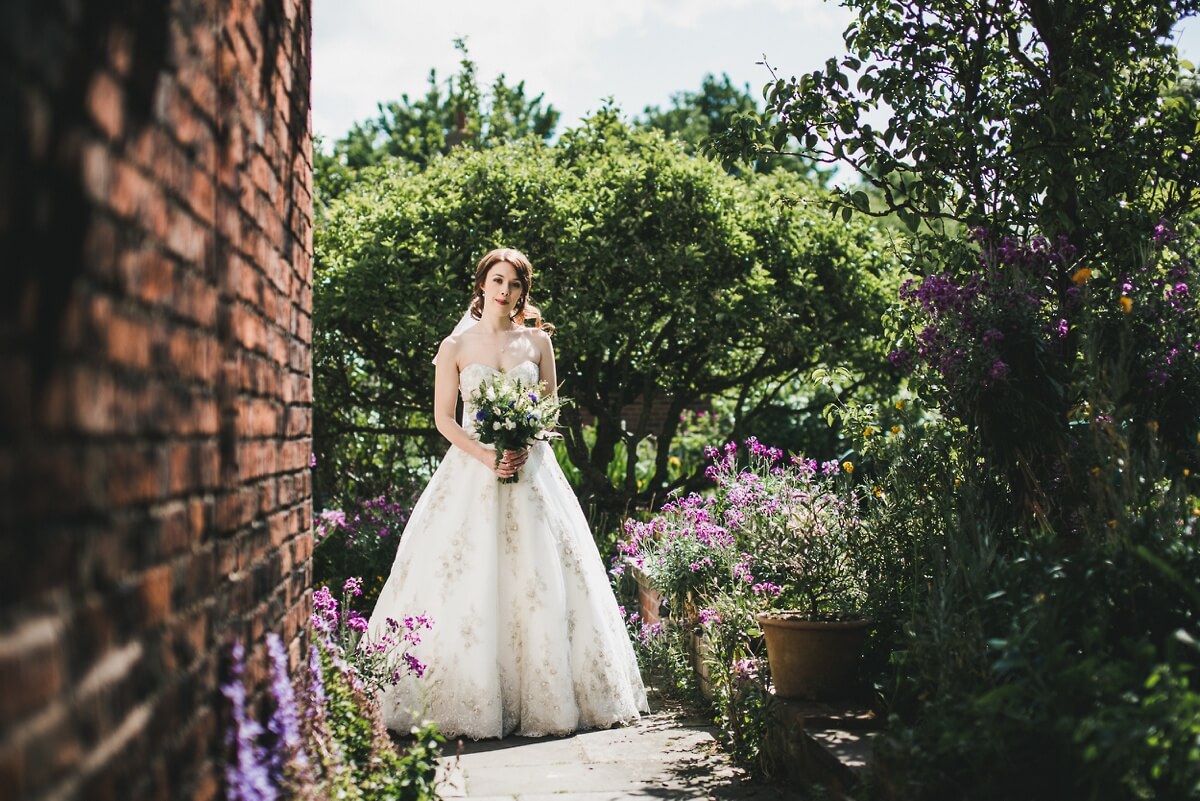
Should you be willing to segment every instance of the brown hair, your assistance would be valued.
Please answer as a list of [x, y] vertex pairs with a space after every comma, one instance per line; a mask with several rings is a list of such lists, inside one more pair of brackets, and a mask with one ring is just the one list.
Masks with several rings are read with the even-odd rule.
[[501, 262], [506, 262], [513, 265], [522, 288], [521, 296], [515, 304], [515, 313], [511, 319], [519, 325], [525, 325], [527, 321], [532, 321], [533, 326], [544, 331], [548, 334], [554, 334], [555, 326], [542, 320], [540, 310], [528, 300], [532, 283], [532, 266], [527, 256], [518, 250], [507, 248], [499, 248], [488, 252], [479, 262], [476, 268], [474, 290], [470, 306], [471, 318], [478, 320], [482, 318], [483, 298], [483, 287], [488, 273], [492, 267]]

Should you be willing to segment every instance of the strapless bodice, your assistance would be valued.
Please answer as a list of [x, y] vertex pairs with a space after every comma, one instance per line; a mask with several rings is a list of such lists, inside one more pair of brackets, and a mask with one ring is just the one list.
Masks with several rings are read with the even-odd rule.
[[528, 359], [507, 370], [499, 370], [483, 363], [471, 363], [460, 369], [459, 391], [464, 403], [461, 426], [474, 437], [475, 431], [475, 421], [474, 417], [476, 410], [469, 402], [469, 397], [480, 384], [498, 373], [521, 381], [529, 385], [536, 385], [540, 378], [540, 370], [538, 364]]

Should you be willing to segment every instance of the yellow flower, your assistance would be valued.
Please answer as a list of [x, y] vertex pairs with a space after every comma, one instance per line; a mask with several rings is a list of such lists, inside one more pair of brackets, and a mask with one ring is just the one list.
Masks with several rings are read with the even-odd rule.
[[854, 470], [854, 466], [853, 463], [847, 460], [842, 463], [842, 469], [848, 474], [852, 474]]
[[1110, 519], [1107, 524], [1109, 528], [1115, 530], [1117, 527], [1117, 521], [1114, 519]]
[[1092, 476], [1099, 476], [1101, 473], [1101, 468], [1098, 466], [1096, 466], [1091, 469]]
[[895, 402], [895, 407], [897, 411], [903, 410], [905, 404], [905, 400], [899, 400]]
[[878, 485], [874, 485], [872, 491], [875, 497], [880, 497], [884, 494], [882, 488]]
[[1183, 475], [1185, 478], [1190, 476], [1190, 471], [1188, 468], [1184, 468], [1183, 471]]
[[866, 426], [863, 433], [864, 437], [868, 437], [872, 436], [874, 432], [874, 428], [870, 426]]
[[1089, 268], [1083, 267], [1076, 271], [1072, 276], [1072, 280], [1076, 285], [1081, 286], [1091, 278], [1092, 272]]
[[679, 457], [675, 456], [671, 456], [669, 459], [669, 465], [678, 469], [681, 465], [681, 461]]
[[1122, 311], [1126, 314], [1132, 313], [1133, 304], [1132, 300], [1126, 296], [1121, 296], [1118, 301]]
[[902, 428], [898, 425], [893, 425], [890, 430], [892, 434], [898, 435]]

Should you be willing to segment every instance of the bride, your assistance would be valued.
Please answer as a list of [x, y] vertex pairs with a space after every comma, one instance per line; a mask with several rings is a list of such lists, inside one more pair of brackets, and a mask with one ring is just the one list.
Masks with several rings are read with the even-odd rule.
[[[474, 738], [556, 735], [632, 721], [649, 708], [634, 653], [585, 517], [548, 444], [540, 441], [524, 451], [506, 451], [497, 465], [494, 449], [478, 442], [471, 423], [474, 410], [465, 408], [462, 425], [454, 419], [457, 394], [466, 398], [482, 382], [501, 372], [555, 393], [557, 382], [551, 332], [529, 300], [532, 270], [527, 257], [515, 249], [492, 250], [479, 262], [468, 316], [440, 346], [435, 363], [434, 417], [437, 428], [451, 446], [414, 508], [369, 623], [369, 636], [376, 640], [386, 629], [388, 620], [423, 611], [434, 623], [411, 653], [430, 667], [423, 679], [402, 671], [399, 683], [379, 695], [387, 728], [405, 732], [425, 718], [434, 721], [443, 733]], [[518, 483], [498, 482], [520, 471]]]

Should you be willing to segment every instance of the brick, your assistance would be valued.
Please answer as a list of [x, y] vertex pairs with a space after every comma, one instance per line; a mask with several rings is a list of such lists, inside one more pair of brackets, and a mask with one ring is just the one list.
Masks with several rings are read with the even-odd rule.
[[203, 264], [209, 247], [209, 232], [192, 215], [180, 210], [171, 210], [170, 221], [166, 237], [167, 246], [178, 257], [193, 264]]
[[28, 788], [35, 793], [59, 783], [63, 777], [78, 768], [83, 761], [84, 751], [79, 732], [74, 722], [68, 716], [61, 702], [55, 701], [50, 705], [36, 729], [29, 733], [23, 744], [25, 760], [25, 776]]
[[183, 272], [180, 282], [182, 301], [175, 309], [187, 319], [199, 326], [206, 328], [214, 328], [216, 324], [218, 301], [218, 292], [215, 286], [204, 276], [193, 270]]
[[310, 460], [311, 444], [307, 438], [303, 440], [292, 440], [285, 443], [282, 449], [282, 457], [280, 461], [280, 469], [287, 471], [296, 471], [307, 468]]
[[57, 618], [43, 616], [25, 621], [0, 638], [0, 719], [7, 721], [18, 721], [45, 705], [62, 691], [64, 682], [63, 655], [61, 638], [63, 626]]
[[148, 182], [133, 165], [122, 159], [116, 159], [112, 165], [109, 186], [108, 206], [119, 216], [128, 218], [132, 216], [137, 205], [140, 195], [147, 190]]
[[165, 622], [171, 612], [171, 568], [167, 565], [162, 565], [146, 570], [139, 584], [137, 595], [140, 624], [144, 629], [157, 626]]
[[150, 353], [153, 336], [153, 324], [146, 319], [134, 316], [125, 311], [112, 313], [107, 329], [107, 356], [110, 361], [118, 365], [143, 369], [149, 368], [151, 363]]
[[124, 128], [123, 93], [119, 85], [112, 75], [106, 72], [99, 72], [93, 75], [87, 91], [86, 100], [89, 114], [92, 120], [109, 139], [115, 140], [121, 136]]
[[116, 417], [116, 383], [111, 374], [92, 365], [73, 365], [54, 374], [47, 382], [42, 405], [38, 411], [41, 424], [49, 430], [101, 434], [111, 433], [115, 429]]
[[208, 227], [214, 225], [216, 218], [216, 197], [215, 188], [211, 178], [203, 172], [195, 171], [191, 177], [190, 189], [188, 195], [188, 202], [191, 212]]
[[198, 381], [208, 387], [216, 383], [219, 367], [219, 349], [215, 337], [207, 333], [186, 329], [176, 329], [171, 333], [168, 346], [173, 370], [180, 376]]
[[311, 431], [312, 421], [312, 411], [309, 407], [289, 406], [286, 410], [283, 435], [289, 438], [294, 438]]
[[83, 146], [81, 157], [83, 184], [87, 197], [93, 202], [102, 204], [106, 203], [112, 190], [113, 172], [112, 162], [113, 156], [106, 145], [98, 141], [89, 141]]
[[152, 445], [113, 445], [107, 452], [107, 463], [108, 493], [110, 503], [117, 507], [146, 502], [164, 495], [166, 474], [167, 470], [164, 455], [159, 447]]
[[165, 305], [173, 302], [176, 297], [176, 266], [156, 250], [147, 248], [136, 250], [126, 251], [121, 260], [121, 272], [123, 288], [136, 299], [147, 305]]
[[178, 495], [193, 491], [211, 489], [217, 485], [219, 477], [219, 453], [216, 443], [211, 440], [179, 442], [169, 445], [169, 482], [168, 489], [171, 495]]

